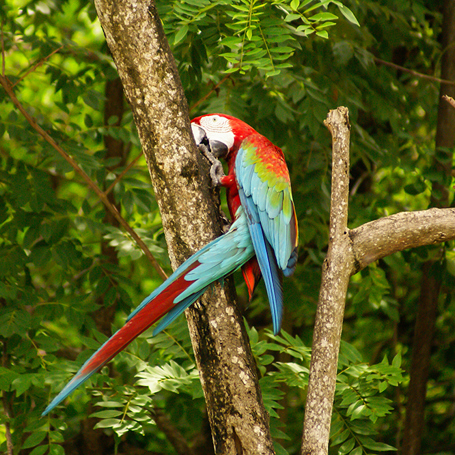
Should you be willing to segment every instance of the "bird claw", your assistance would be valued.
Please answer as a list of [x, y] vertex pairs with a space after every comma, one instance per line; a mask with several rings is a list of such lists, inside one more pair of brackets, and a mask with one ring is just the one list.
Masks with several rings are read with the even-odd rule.
[[201, 142], [198, 146], [201, 153], [205, 156], [207, 160], [211, 163], [210, 174], [212, 181], [213, 186], [216, 187], [222, 186], [221, 180], [225, 175], [223, 167], [221, 162], [212, 154], [208, 145]]
[[212, 181], [213, 186], [216, 187], [222, 186], [222, 178], [226, 176], [225, 175], [223, 167], [221, 162], [220, 161], [215, 159], [215, 161], [213, 162], [210, 170], [210, 174]]
[[230, 221], [222, 210], [220, 210], [220, 215], [222, 224], [222, 228], [223, 234], [227, 233], [229, 231], [231, 224], [231, 222]]

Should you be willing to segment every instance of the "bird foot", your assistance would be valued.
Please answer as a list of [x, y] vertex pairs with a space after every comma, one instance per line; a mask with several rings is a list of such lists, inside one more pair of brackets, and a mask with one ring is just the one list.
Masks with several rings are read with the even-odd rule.
[[217, 187], [222, 186], [221, 180], [225, 175], [223, 167], [221, 162], [212, 154], [208, 145], [204, 143], [200, 143], [198, 147], [200, 151], [206, 158], [210, 162], [211, 166], [210, 170], [210, 174], [212, 181], [212, 186]]
[[222, 228], [223, 234], [227, 233], [229, 231], [231, 224], [230, 220], [227, 217], [225, 213], [221, 210], [220, 211], [220, 215], [222, 224]]
[[224, 170], [222, 164], [219, 160], [215, 159], [210, 169], [210, 174], [212, 181], [213, 186], [217, 187], [222, 186], [222, 178], [226, 176], [225, 175]]

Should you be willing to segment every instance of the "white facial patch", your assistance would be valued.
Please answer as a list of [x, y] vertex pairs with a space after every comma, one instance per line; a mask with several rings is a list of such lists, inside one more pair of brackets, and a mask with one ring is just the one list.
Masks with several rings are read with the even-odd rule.
[[192, 131], [196, 144], [199, 144], [202, 140], [205, 134], [205, 132], [203, 128], [198, 125], [196, 125], [193, 123], [192, 122], [191, 127]]
[[229, 150], [230, 150], [234, 143], [234, 135], [232, 131], [229, 119], [222, 117], [218, 115], [211, 115], [200, 118], [200, 124], [205, 131], [208, 139], [217, 141], [221, 142], [227, 146]]

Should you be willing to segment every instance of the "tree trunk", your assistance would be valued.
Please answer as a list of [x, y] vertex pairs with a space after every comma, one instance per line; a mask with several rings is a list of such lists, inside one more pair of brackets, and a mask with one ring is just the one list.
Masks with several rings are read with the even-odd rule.
[[405, 425], [404, 430], [402, 451], [403, 455], [419, 455], [422, 435], [425, 427], [425, 407], [426, 389], [430, 364], [431, 348], [437, 311], [437, 306], [440, 286], [440, 282], [430, 271], [432, 263], [427, 261], [422, 268], [421, 292], [414, 330], [410, 375], [410, 381], [408, 390]]
[[[431, 357], [431, 348], [437, 314], [437, 307], [441, 284], [439, 277], [431, 273], [433, 262], [429, 261], [422, 266], [421, 294], [415, 323], [408, 393], [402, 451], [404, 455], [421, 455], [421, 442], [425, 427], [425, 404], [427, 384]], [[444, 1], [443, 14], [441, 74], [441, 79], [455, 81], [455, 0]], [[454, 144], [455, 132], [455, 109], [442, 99], [442, 95], [455, 96], [455, 86], [447, 84], [441, 84], [436, 137], [436, 151], [442, 147], [452, 148]], [[436, 207], [443, 207], [448, 205], [449, 199], [449, 185], [436, 183], [433, 186], [432, 205]], [[436, 157], [434, 165], [440, 172], [446, 182], [450, 182], [452, 160], [447, 159], [440, 163]]]
[[[174, 268], [221, 232], [218, 215], [209, 192], [208, 167], [201, 173], [201, 159], [195, 148], [191, 134], [187, 104], [176, 67], [153, 2], [141, 0], [118, 1], [96, 0], [95, 4], [101, 24], [124, 87], [125, 94], [132, 110], [160, 209], [171, 261]], [[186, 312], [195, 354], [204, 391], [216, 454], [274, 454], [269, 427], [268, 416], [263, 406], [255, 365], [241, 315], [235, 303], [235, 291], [229, 279], [223, 289], [218, 285]]]

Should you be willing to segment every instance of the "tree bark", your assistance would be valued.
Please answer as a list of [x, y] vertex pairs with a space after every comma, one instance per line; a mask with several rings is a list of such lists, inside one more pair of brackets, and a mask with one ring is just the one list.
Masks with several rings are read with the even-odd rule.
[[434, 208], [423, 211], [403, 212], [372, 221], [349, 231], [355, 260], [353, 274], [361, 270], [371, 263], [396, 252], [425, 245], [433, 245], [453, 239], [455, 235], [455, 208], [442, 209]]
[[424, 263], [422, 269], [421, 292], [414, 329], [410, 373], [410, 382], [408, 387], [406, 413], [402, 450], [403, 455], [419, 455], [421, 451], [421, 442], [425, 427], [425, 402], [428, 376], [430, 367], [431, 349], [437, 312], [438, 297], [441, 284], [439, 279], [430, 273], [432, 264], [430, 261]]
[[328, 253], [323, 265], [321, 286], [314, 329], [309, 381], [305, 415], [301, 453], [316, 455], [327, 453], [336, 381], [338, 357], [347, 289], [354, 261], [347, 223], [349, 190], [349, 150], [350, 130], [348, 110], [341, 107], [330, 112], [325, 123], [332, 135], [333, 140], [332, 157], [332, 184], [330, 218], [330, 233]]
[[[132, 109], [160, 209], [171, 261], [174, 268], [220, 233], [219, 217], [209, 191], [208, 169], [201, 173], [202, 163], [191, 136], [187, 104], [176, 67], [153, 2], [141, 0], [118, 1], [96, 0], [95, 4], [101, 24], [124, 87], [126, 97]], [[269, 427], [268, 416], [263, 406], [255, 365], [241, 315], [235, 303], [235, 291], [229, 279], [223, 289], [218, 285], [186, 312], [195, 353], [206, 400], [216, 454], [274, 454]]]

